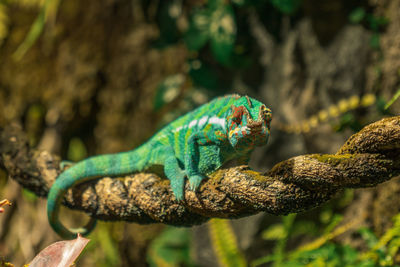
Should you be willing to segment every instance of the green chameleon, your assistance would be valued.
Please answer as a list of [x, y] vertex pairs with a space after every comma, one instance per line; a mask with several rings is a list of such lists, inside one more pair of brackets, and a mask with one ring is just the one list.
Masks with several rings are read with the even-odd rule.
[[67, 190], [77, 184], [105, 176], [119, 176], [150, 169], [157, 165], [163, 165], [165, 175], [170, 181], [171, 188], [178, 201], [183, 201], [185, 177], [189, 178], [190, 190], [196, 190], [207, 175], [215, 171], [228, 161], [235, 159], [244, 164], [248, 162], [250, 154], [255, 147], [266, 144], [269, 136], [270, 122], [272, 117], [271, 110], [262, 103], [248, 96], [229, 95], [217, 98], [180, 117], [163, 128], [145, 143], [134, 150], [114, 154], [94, 156], [77, 163], [60, 174], [51, 188], [48, 195], [47, 210], [49, 222], [55, 231], [64, 238], [74, 238], [78, 232], [86, 236], [95, 226], [95, 219], [93, 219], [83, 228], [69, 230], [61, 224], [58, 218], [59, 206]]

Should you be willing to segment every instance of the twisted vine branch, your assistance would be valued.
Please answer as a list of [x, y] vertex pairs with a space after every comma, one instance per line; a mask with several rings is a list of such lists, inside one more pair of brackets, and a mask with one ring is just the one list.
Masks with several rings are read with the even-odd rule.
[[[400, 174], [400, 116], [384, 119], [369, 125], [349, 139], [336, 154], [315, 154], [298, 156], [279, 163], [268, 172], [263, 174], [253, 171], [246, 166], [242, 166], [219, 170], [203, 183], [197, 193], [191, 192], [186, 184], [185, 202], [178, 203], [170, 190], [169, 181], [149, 173], [141, 173], [120, 178], [102, 178], [96, 181], [78, 186], [68, 193], [65, 200], [65, 205], [86, 212], [99, 219], [106, 220], [122, 220], [141, 223], [163, 222], [168, 224], [188, 226], [201, 223], [212, 217], [233, 218], [241, 217], [263, 211], [275, 214], [284, 214], [301, 211], [315, 207], [328, 200], [340, 190], [347, 187], [356, 188], [374, 186]], [[43, 197], [47, 195], [49, 188], [59, 173], [59, 159], [45, 151], [41, 152], [29, 149], [26, 137], [18, 127], [13, 126], [2, 130], [0, 134], [0, 162], [6, 169], [11, 177], [30, 190]]]

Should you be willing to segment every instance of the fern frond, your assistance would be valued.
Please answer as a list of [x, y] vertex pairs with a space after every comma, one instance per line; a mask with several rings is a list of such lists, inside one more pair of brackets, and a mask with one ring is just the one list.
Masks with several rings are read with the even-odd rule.
[[229, 221], [230, 220], [218, 219], [212, 219], [208, 224], [211, 241], [221, 267], [222, 266], [230, 267], [237, 266], [247, 266], [245, 259], [238, 246], [235, 234]]

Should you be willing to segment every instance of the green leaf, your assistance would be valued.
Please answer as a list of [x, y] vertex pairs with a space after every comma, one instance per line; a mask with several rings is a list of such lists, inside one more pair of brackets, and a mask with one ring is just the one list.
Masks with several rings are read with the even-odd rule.
[[271, 0], [271, 4], [276, 8], [283, 13], [288, 14], [294, 14], [298, 9], [301, 4], [302, 0]]
[[196, 10], [190, 18], [190, 22], [188, 30], [185, 34], [184, 39], [185, 43], [189, 50], [197, 51], [203, 47], [209, 39], [210, 12], [207, 10]]
[[44, 28], [45, 24], [50, 18], [54, 19], [58, 9], [61, 0], [45, 0], [44, 4], [39, 13], [37, 17], [31, 27], [26, 37], [23, 42], [22, 42], [14, 53], [13, 56], [16, 61], [20, 60], [24, 55], [34, 44], [41, 34]]
[[22, 42], [14, 53], [13, 56], [16, 60], [20, 60], [25, 54], [29, 49], [36, 41], [42, 32], [44, 27], [45, 21], [45, 12], [44, 7], [40, 12], [38, 16], [32, 25], [28, 34], [23, 42]]
[[400, 87], [395, 94], [384, 107], [384, 110], [387, 110], [400, 96]]
[[179, 95], [182, 87], [185, 81], [185, 76], [182, 74], [177, 74], [169, 76], [167, 78], [160, 83], [156, 90], [156, 94], [154, 102], [154, 109], [157, 110], [161, 109], [164, 105], [169, 103], [175, 100]]
[[214, 12], [211, 17], [210, 26], [210, 35], [211, 49], [216, 60], [223, 64], [227, 64], [231, 54], [233, 50], [236, 37], [236, 25], [233, 8], [229, 5], [225, 5]]
[[360, 7], [359, 7], [355, 9], [350, 13], [349, 18], [350, 22], [355, 23], [360, 23], [366, 16], [366, 12], [364, 8]]

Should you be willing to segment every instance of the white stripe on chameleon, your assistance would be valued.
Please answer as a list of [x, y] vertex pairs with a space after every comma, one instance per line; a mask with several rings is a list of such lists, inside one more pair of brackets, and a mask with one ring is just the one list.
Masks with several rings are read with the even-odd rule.
[[216, 124], [220, 125], [223, 129], [224, 131], [225, 129], [225, 118], [220, 118], [216, 116], [211, 117], [208, 121], [208, 123], [212, 124]]
[[191, 128], [197, 125], [200, 129], [201, 128], [206, 124], [215, 124], [221, 126], [225, 132], [225, 118], [220, 118], [216, 116], [208, 117], [209, 116], [204, 116], [198, 120], [196, 119], [191, 121], [188, 125], [189, 126], [180, 126], [175, 129], [172, 130], [173, 133], [178, 132], [185, 128]]
[[199, 120], [198, 125], [200, 128], [204, 126], [204, 125], [207, 121], [208, 120], [208, 116], [205, 116], [203, 117]]
[[198, 121], [196, 120], [194, 120], [190, 122], [188, 126], [188, 128], [191, 128], [196, 125]]

